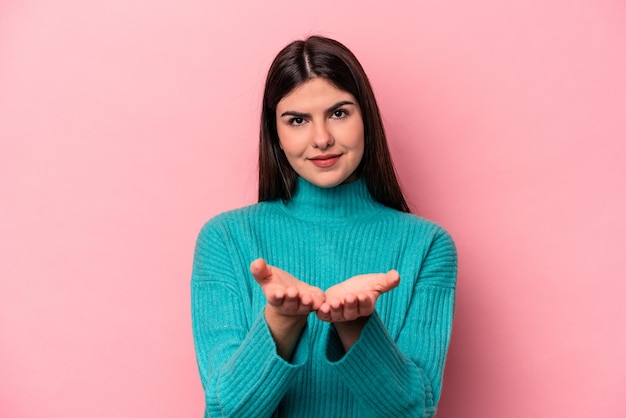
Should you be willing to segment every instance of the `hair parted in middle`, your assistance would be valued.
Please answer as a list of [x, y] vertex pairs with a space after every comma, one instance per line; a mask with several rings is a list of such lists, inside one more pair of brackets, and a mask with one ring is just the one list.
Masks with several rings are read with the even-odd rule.
[[291, 200], [297, 186], [297, 174], [290, 165], [280, 145], [276, 124], [276, 109], [279, 101], [296, 87], [312, 78], [321, 77], [355, 97], [361, 110], [364, 127], [364, 155], [357, 169], [357, 177], [363, 177], [371, 194], [374, 199], [387, 206], [403, 212], [410, 212], [399, 185], [389, 151], [381, 117], [370, 83], [362, 67], [355, 56], [342, 44], [332, 39], [318, 36], [312, 36], [306, 39], [292, 42], [280, 51], [270, 67], [266, 81], [262, 105], [259, 154], [259, 202], [278, 199]]

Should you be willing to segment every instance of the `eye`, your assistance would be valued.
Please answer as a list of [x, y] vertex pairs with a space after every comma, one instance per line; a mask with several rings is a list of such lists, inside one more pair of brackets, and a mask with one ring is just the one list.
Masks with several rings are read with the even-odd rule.
[[335, 119], [341, 119], [346, 117], [350, 114], [349, 113], [347, 110], [343, 109], [337, 109], [332, 112], [332, 116], [331, 117]]
[[294, 118], [290, 118], [288, 121], [289, 124], [295, 126], [299, 126], [303, 124], [304, 124], [305, 120], [303, 118], [299, 117], [292, 117]]

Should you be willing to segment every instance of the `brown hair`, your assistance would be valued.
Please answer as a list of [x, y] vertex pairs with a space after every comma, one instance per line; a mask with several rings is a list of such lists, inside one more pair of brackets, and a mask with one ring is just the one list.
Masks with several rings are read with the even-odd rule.
[[389, 151], [379, 110], [369, 81], [362, 67], [354, 55], [342, 44], [332, 39], [316, 36], [312, 36], [304, 40], [294, 41], [279, 52], [269, 70], [266, 81], [262, 105], [259, 156], [259, 202], [278, 199], [289, 200], [294, 195], [298, 176], [288, 162], [280, 146], [276, 125], [276, 108], [279, 101], [298, 85], [315, 77], [324, 78], [340, 89], [350, 93], [356, 98], [361, 110], [364, 126], [364, 155], [357, 169], [357, 175], [364, 178], [367, 186], [374, 199], [387, 206], [403, 212], [410, 212], [399, 185]]

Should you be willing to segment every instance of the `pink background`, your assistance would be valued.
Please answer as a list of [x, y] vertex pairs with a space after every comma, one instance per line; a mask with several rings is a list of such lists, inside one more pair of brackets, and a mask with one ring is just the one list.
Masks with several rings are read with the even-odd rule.
[[443, 224], [456, 238], [460, 259], [457, 310], [439, 417], [626, 417], [626, 30], [626, 5], [620, 0], [419, 1], [393, 2], [354, 0], [308, 2], [214, 1], [113, 0], [106, 2], [4, 0], [0, 10], [0, 417], [201, 417], [204, 399], [197, 373], [190, 325], [189, 284], [194, 241], [203, 222], [219, 212], [255, 201], [257, 129], [263, 79], [274, 54], [289, 41], [315, 32], [338, 38], [356, 53], [370, 76], [383, 113], [401, 180], [417, 213]]

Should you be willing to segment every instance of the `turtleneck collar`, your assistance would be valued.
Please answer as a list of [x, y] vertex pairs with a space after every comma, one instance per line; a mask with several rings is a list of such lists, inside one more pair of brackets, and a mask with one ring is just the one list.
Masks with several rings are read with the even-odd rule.
[[372, 198], [364, 179], [358, 179], [350, 183], [330, 188], [320, 188], [298, 176], [296, 192], [291, 200], [283, 204], [284, 209], [292, 215], [300, 219], [325, 221], [355, 219], [361, 217], [369, 217], [385, 207]]

